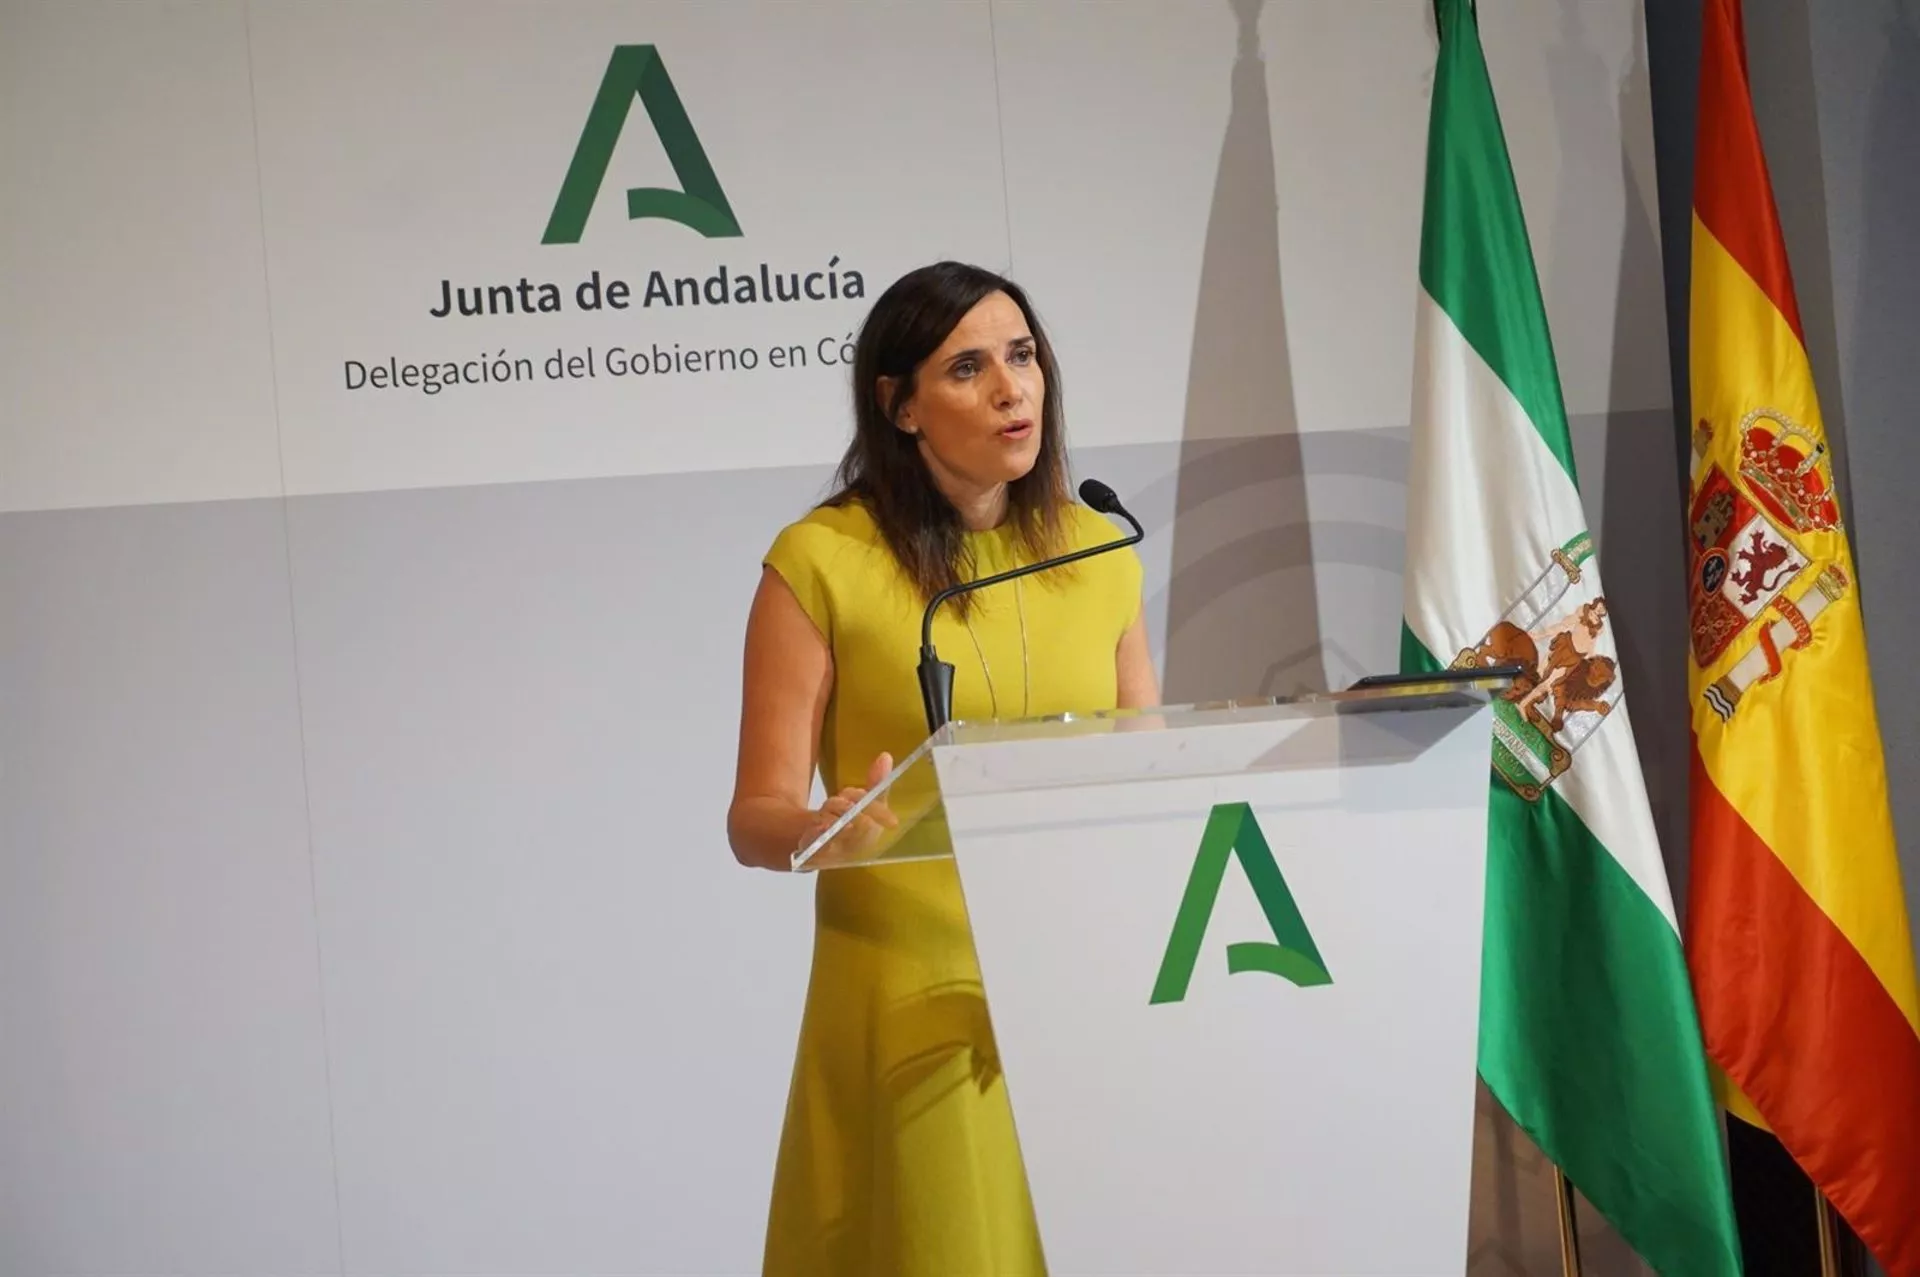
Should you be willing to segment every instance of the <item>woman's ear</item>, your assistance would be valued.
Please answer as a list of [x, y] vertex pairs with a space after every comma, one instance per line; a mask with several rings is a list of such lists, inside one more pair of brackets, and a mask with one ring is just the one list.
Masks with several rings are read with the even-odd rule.
[[883, 376], [876, 379], [875, 398], [880, 414], [898, 429], [909, 435], [916, 434], [917, 430], [912, 423], [910, 407], [902, 405], [896, 413], [895, 397], [899, 390], [899, 378]]

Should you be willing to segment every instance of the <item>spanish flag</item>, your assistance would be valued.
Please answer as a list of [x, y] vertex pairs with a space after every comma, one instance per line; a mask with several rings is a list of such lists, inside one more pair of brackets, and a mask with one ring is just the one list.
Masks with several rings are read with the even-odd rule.
[[1723, 1103], [1734, 1115], [1773, 1132], [1892, 1277], [1920, 1274], [1920, 997], [1888, 802], [1858, 586], [1748, 85], [1740, 0], [1705, 0], [1692, 231], [1691, 337], [1690, 626], [1692, 877], [1685, 936], [1703, 1034]]

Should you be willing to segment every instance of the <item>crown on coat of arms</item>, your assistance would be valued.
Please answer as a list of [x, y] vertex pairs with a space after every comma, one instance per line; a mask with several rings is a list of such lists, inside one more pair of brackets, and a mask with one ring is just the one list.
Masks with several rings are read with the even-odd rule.
[[1839, 509], [1820, 466], [1826, 452], [1825, 445], [1804, 428], [1770, 409], [1755, 409], [1741, 422], [1739, 474], [1751, 487], [1756, 498], [1776, 516], [1801, 533], [1830, 530], [1839, 524]]

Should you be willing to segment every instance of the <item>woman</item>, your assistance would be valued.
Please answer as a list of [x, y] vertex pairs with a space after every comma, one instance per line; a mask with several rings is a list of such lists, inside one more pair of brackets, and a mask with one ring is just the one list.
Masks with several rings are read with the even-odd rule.
[[[845, 811], [926, 735], [915, 669], [924, 604], [943, 586], [1116, 537], [1114, 525], [1070, 500], [1057, 364], [1024, 292], [1000, 275], [947, 261], [906, 274], [877, 299], [857, 341], [853, 369], [855, 431], [832, 498], [780, 533], [768, 553], [747, 626], [739, 764], [727, 831], [741, 863], [775, 870]], [[1027, 1274], [1044, 1268], [955, 868], [949, 859], [823, 872], [816, 881], [816, 933], [812, 971], [773, 1190], [764, 1262], [767, 1274]], [[1013, 718], [1155, 704], [1158, 694], [1141, 619], [1141, 564], [1130, 548], [959, 596], [940, 609], [933, 640], [955, 670], [955, 718]], [[808, 806], [816, 766], [831, 797], [818, 808]]]

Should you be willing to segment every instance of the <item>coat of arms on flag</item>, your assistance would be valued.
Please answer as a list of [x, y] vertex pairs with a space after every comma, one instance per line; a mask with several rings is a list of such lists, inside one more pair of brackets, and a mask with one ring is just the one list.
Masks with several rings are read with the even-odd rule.
[[1692, 658], [1706, 669], [1751, 631], [1754, 647], [1704, 692], [1708, 704], [1722, 720], [1730, 719], [1745, 690], [1780, 675], [1784, 651], [1807, 647], [1820, 611], [1843, 596], [1849, 583], [1839, 564], [1816, 565], [1797, 538], [1839, 528], [1840, 520], [1823, 443], [1778, 411], [1754, 409], [1739, 423], [1737, 464], [1732, 474], [1707, 459], [1715, 433], [1711, 421], [1699, 421], [1693, 439], [1694, 496], [1688, 514], [1693, 553], [1690, 592]]
[[1533, 803], [1572, 763], [1573, 751], [1600, 726], [1621, 694], [1617, 662], [1610, 650], [1607, 599], [1591, 587], [1593, 575], [1581, 569], [1594, 552], [1591, 535], [1583, 532], [1555, 551], [1523, 595], [1474, 647], [1462, 649], [1452, 663], [1452, 668], [1520, 667], [1521, 671], [1494, 704], [1494, 772], [1522, 798]]

